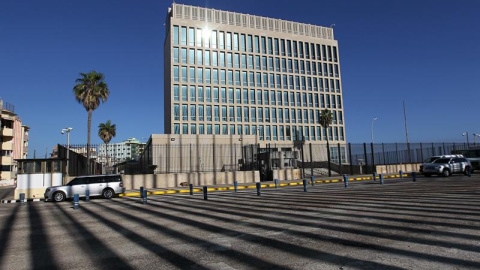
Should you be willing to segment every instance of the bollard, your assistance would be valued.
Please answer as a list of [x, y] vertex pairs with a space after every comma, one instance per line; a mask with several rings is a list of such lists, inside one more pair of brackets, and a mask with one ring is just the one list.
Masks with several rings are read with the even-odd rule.
[[345, 188], [348, 188], [348, 177], [345, 173], [343, 176], [343, 177]]
[[312, 174], [311, 179], [311, 185], [314, 186], [314, 177]]
[[87, 189], [85, 192], [86, 197], [85, 198], [85, 202], [89, 202], [90, 200], [90, 191]]
[[416, 174], [417, 173], [413, 172], [411, 173], [413, 182], [416, 182]]
[[401, 170], [399, 171], [400, 177], [400, 179], [404, 180], [403, 179], [403, 171]]
[[142, 200], [142, 204], [146, 205], [147, 203], [147, 190], [145, 189], [143, 189]]
[[279, 180], [278, 179], [274, 179], [275, 187], [277, 190], [279, 187]]
[[74, 194], [74, 198], [73, 200], [74, 204], [73, 209], [79, 209], [79, 194]]
[[380, 184], [383, 185], [384, 183], [384, 179], [383, 174], [379, 174]]
[[207, 186], [204, 186], [203, 189], [204, 200], [208, 200], [208, 195]]
[[20, 193], [20, 201], [21, 205], [25, 205], [25, 193]]
[[303, 186], [304, 192], [307, 192], [307, 179], [303, 179]]
[[238, 182], [236, 181], [234, 181], [234, 188], [235, 192], [238, 192]]
[[373, 172], [373, 180], [376, 181], [377, 173], [375, 172]]
[[471, 168], [469, 167], [467, 167], [466, 172], [467, 172], [467, 176], [470, 177], [471, 177]]
[[193, 184], [189, 184], [190, 194], [191, 195], [193, 195]]
[[140, 188], [140, 195], [142, 199], [143, 197], [144, 192], [144, 188], [142, 185]]
[[257, 195], [257, 196], [261, 196], [261, 184], [262, 183], [258, 182], [256, 183]]

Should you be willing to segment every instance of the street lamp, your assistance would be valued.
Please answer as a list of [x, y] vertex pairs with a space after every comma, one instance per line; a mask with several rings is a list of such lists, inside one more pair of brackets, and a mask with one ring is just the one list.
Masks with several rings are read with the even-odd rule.
[[374, 130], [373, 132], [374, 120], [375, 122], [378, 118], [376, 117], [372, 119], [371, 130], [371, 141], [373, 145], [374, 142]]
[[66, 172], [66, 176], [68, 176], [69, 164], [69, 154], [70, 136], [70, 132], [74, 129], [70, 127], [69, 128], [65, 128], [61, 130], [61, 134], [67, 133], [67, 163], [66, 168], [67, 166]]
[[461, 135], [466, 136], [467, 142], [467, 149], [469, 146], [469, 135], [468, 137], [469, 133], [467, 132], [463, 132], [463, 134]]

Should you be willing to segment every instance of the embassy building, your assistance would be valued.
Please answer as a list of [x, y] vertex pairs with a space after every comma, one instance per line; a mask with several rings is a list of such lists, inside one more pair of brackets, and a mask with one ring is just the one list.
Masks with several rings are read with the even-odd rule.
[[[345, 145], [345, 127], [338, 43], [331, 28], [276, 19], [179, 4], [174, 4], [169, 8], [166, 21], [164, 94], [165, 133], [173, 135], [221, 135], [255, 137], [255, 142], [262, 143], [290, 144], [301, 139], [313, 144], [325, 144], [328, 138], [331, 143]], [[319, 113], [326, 108], [332, 112], [333, 122], [329, 130], [324, 130], [319, 123]]]

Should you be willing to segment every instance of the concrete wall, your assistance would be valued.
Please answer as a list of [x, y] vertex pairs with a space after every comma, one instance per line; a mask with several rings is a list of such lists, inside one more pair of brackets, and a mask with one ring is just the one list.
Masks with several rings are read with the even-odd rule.
[[[127, 190], [132, 189], [138, 189], [142, 186], [149, 188], [168, 188], [179, 187], [182, 182], [192, 183], [195, 186], [233, 184], [235, 180], [240, 184], [259, 182], [260, 180], [260, 176], [258, 171], [237, 171], [235, 172], [224, 172], [192, 173], [164, 174], [148, 174], [126, 175], [122, 175], [124, 185]], [[274, 178], [278, 178], [280, 180], [287, 180], [300, 179], [301, 171], [300, 169], [286, 169], [282, 170], [274, 171]]]
[[45, 188], [53, 186], [62, 185], [62, 173], [58, 173], [46, 174], [38, 173], [40, 174], [19, 174], [17, 178], [17, 186], [15, 190], [14, 198], [19, 200], [19, 193], [25, 193], [25, 198], [43, 198], [44, 196]]
[[420, 168], [421, 163], [418, 163], [414, 164], [402, 164], [386, 165], [382, 165], [376, 166], [377, 173], [381, 174], [388, 173], [397, 173], [401, 170], [404, 172], [411, 172], [413, 171], [418, 172]]

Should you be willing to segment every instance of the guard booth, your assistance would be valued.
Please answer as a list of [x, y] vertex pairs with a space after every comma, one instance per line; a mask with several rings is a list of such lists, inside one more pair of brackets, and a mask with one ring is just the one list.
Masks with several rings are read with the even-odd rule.
[[292, 169], [297, 168], [297, 160], [299, 156], [299, 152], [291, 149], [293, 148], [282, 148], [279, 152], [277, 148], [261, 148], [257, 157], [259, 166], [260, 176], [260, 181], [273, 181], [273, 171], [279, 169]]

